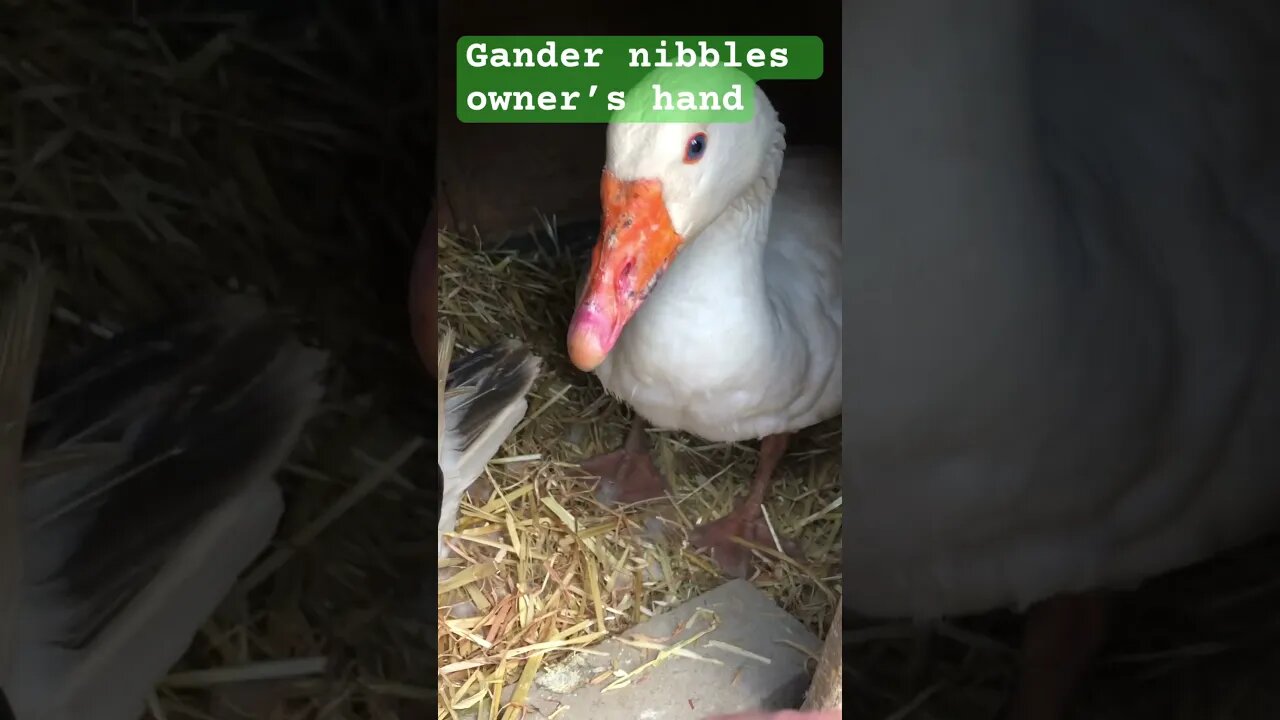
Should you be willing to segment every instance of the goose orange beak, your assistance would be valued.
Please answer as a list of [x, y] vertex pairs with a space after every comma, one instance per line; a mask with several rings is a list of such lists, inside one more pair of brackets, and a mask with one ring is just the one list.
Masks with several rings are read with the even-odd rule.
[[677, 253], [683, 239], [674, 229], [663, 199], [661, 182], [653, 179], [622, 181], [606, 169], [600, 182], [603, 216], [600, 234], [593, 251], [589, 275], [569, 328], [568, 351], [571, 360], [578, 369], [589, 372], [597, 368], [612, 349], [626, 324], [633, 316]]

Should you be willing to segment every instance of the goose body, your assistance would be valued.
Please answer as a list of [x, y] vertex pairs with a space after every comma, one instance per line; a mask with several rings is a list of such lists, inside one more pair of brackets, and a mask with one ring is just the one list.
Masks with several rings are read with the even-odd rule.
[[605, 390], [625, 401], [657, 428], [685, 431], [711, 441], [744, 441], [802, 429], [838, 415], [841, 403], [841, 244], [839, 214], [839, 160], [834, 154], [797, 147], [782, 157], [779, 147], [780, 171], [775, 179], [762, 176], [756, 196], [730, 206], [696, 236], [689, 239], [622, 332], [614, 348], [595, 371]]
[[[20, 476], [0, 478], [18, 499], [17, 530], [8, 541], [20, 560], [20, 581], [4, 588], [9, 609], [8, 664], [0, 683], [17, 720], [133, 720], [144, 712], [146, 697], [179, 658], [243, 570], [268, 546], [283, 509], [283, 497], [272, 476], [291, 450], [323, 391], [319, 378], [326, 354], [300, 346], [283, 325], [249, 305], [233, 301], [120, 334], [64, 363], [46, 364], [39, 376], [27, 419]], [[36, 353], [45, 318], [32, 305], [33, 313], [8, 326], [7, 340]], [[9, 365], [7, 382], [22, 371]]]
[[[815, 149], [787, 149], [784, 126], [763, 90], [739, 73], [724, 74], [753, 94], [755, 113], [745, 122], [654, 122], [621, 114], [608, 128], [606, 165], [601, 183], [604, 220], [569, 331], [569, 355], [579, 369], [595, 373], [607, 391], [632, 406], [638, 418], [623, 449], [583, 462], [584, 469], [603, 478], [602, 499], [631, 502], [661, 496], [666, 484], [649, 457], [642, 424], [689, 432], [711, 441], [761, 440], [760, 460], [746, 500], [730, 514], [697, 530], [694, 537], [730, 574], [744, 574], [749, 557], [735, 538], [774, 543], [759, 510], [790, 434], [838, 415], [841, 409], [842, 318], [839, 165], [838, 156]], [[631, 107], [652, 107], [651, 86], [681, 82], [688, 70], [654, 71], [632, 91]]]
[[1106, 594], [1204, 559], [1280, 528], [1280, 175], [1280, 155], [1269, 136], [1280, 123], [1280, 9], [1264, 0], [1213, 3], [1077, 0], [869, 0], [845, 13], [849, 66], [876, 70], [846, 75], [846, 231], [859, 241], [849, 263], [851, 349], [844, 380], [852, 402], [842, 418], [847, 478], [843, 535], [845, 606], [866, 615], [929, 619], [1006, 608], [1028, 610], [1023, 677], [1008, 710], [1018, 720], [1062, 718], [1075, 682], [1104, 637]]
[[[607, 136], [607, 159], [602, 191], [607, 216], [570, 334], [570, 353], [580, 368], [594, 371], [607, 391], [625, 401], [654, 426], [690, 432], [711, 441], [740, 441], [798, 430], [840, 414], [842, 240], [840, 233], [839, 158], [835, 152], [814, 148], [787, 148], [784, 126], [763, 90], [749, 83], [758, 112], [746, 123], [644, 123], [622, 118], [611, 123]], [[704, 144], [696, 160], [687, 157], [688, 141], [697, 134]], [[667, 72], [652, 73], [638, 88], [666, 81]], [[596, 342], [603, 322], [613, 339]], [[645, 103], [643, 92], [630, 102]]]
[[[878, 79], [854, 82], [859, 113], [848, 130], [865, 141], [851, 165], [852, 234], [870, 239], [853, 270], [860, 284], [851, 325], [859, 351], [845, 377], [856, 402], [843, 421], [852, 492], [845, 497], [844, 553], [848, 606], [866, 614], [935, 617], [1030, 605], [1060, 593], [1128, 587], [1274, 530], [1280, 519], [1280, 322], [1280, 180], [1275, 149], [1262, 141], [1280, 117], [1274, 94], [1280, 14], [1260, 1], [1225, 4], [985, 1], [985, 14], [951, 1], [869, 4], [854, 37], [858, 61], [886, 69]], [[921, 10], [958, 19], [954, 26], [931, 25], [911, 68], [891, 41], [917, 25]], [[967, 147], [955, 148], [962, 127]]]

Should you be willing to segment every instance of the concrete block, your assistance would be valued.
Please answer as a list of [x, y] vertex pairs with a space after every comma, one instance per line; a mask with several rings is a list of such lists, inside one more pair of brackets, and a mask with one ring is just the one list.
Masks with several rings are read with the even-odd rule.
[[557, 720], [702, 720], [713, 715], [759, 709], [773, 710], [799, 707], [809, 683], [813, 664], [809, 658], [818, 654], [822, 642], [798, 621], [776, 605], [766, 594], [744, 580], [734, 580], [630, 629], [622, 637], [633, 641], [656, 642], [668, 647], [696, 637], [683, 648], [706, 660], [671, 655], [634, 675], [626, 685], [606, 690], [610, 684], [661, 655], [657, 650], [635, 648], [613, 638], [539, 672], [529, 699], [529, 720], [544, 720], [554, 713]]

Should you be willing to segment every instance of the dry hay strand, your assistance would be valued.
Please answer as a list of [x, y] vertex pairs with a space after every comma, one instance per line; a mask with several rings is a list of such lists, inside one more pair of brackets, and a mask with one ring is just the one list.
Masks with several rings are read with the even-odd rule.
[[276, 541], [198, 634], [184, 659], [150, 699], [155, 718], [401, 718], [432, 695], [424, 680], [435, 663], [422, 639], [427, 629], [431, 504], [416, 479], [429, 477], [422, 435], [432, 420], [403, 398], [431, 399], [408, 337], [403, 295], [405, 268], [430, 206], [418, 189], [430, 186], [431, 92], [435, 71], [422, 51], [433, 46], [429, 7], [420, 5], [297, 3], [267, 24], [248, 12], [193, 12], [174, 2], [99, 3], [52, 0], [5, 4], [0, 22], [0, 276], [40, 256], [56, 274], [55, 322], [47, 336], [47, 357], [150, 318], [202, 292], [225, 288], [259, 295], [270, 305], [297, 317], [304, 340], [329, 350], [334, 363], [324, 404], [278, 477], [289, 504]]
[[[540, 669], [726, 581], [712, 562], [686, 542], [693, 525], [725, 515], [743, 496], [757, 457], [755, 444], [707, 444], [681, 433], [652, 433], [651, 444], [656, 465], [672, 484], [673, 502], [621, 509], [605, 508], [594, 499], [594, 482], [576, 467], [584, 457], [619, 448], [631, 423], [623, 406], [608, 396], [595, 379], [574, 369], [565, 355], [564, 340], [581, 265], [563, 249], [549, 224], [546, 249], [530, 253], [478, 251], [477, 244], [448, 233], [440, 233], [440, 325], [459, 345], [476, 348], [506, 334], [526, 342], [544, 359], [544, 370], [531, 391], [528, 413], [464, 501], [456, 532], [445, 537], [457, 555], [442, 562], [438, 625], [440, 718], [517, 718]], [[822, 637], [839, 599], [840, 510], [838, 421], [802, 433], [783, 461], [765, 512], [775, 532], [799, 541], [804, 560], [796, 561], [768, 549], [757, 551], [755, 583]]]

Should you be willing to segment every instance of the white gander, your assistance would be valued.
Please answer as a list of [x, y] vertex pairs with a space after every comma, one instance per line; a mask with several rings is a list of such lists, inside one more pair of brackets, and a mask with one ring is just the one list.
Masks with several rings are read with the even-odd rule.
[[[605, 387], [657, 427], [685, 430], [712, 441], [747, 440], [807, 426], [840, 413], [844, 390], [854, 399], [842, 418], [846, 481], [843, 539], [847, 607], [868, 615], [927, 618], [1027, 605], [1059, 593], [1103, 587], [1125, 588], [1256, 538], [1280, 525], [1280, 237], [1280, 151], [1267, 135], [1280, 121], [1280, 102], [1260, 61], [1279, 57], [1280, 8], [1266, 0], [1170, 7], [1155, 0], [1115, 3], [1092, 0], [866, 0], [844, 14], [846, 61], [863, 72], [846, 74], [843, 187], [837, 158], [785, 148], [783, 129], [762, 92], [756, 121], [735, 126], [615, 125], [608, 132], [607, 167], [622, 179], [659, 178], [672, 221], [688, 241], [596, 372]], [[709, 143], [701, 163], [682, 164], [684, 139], [705, 128]], [[844, 361], [841, 348], [846, 319], [856, 354]], [[848, 319], [842, 307], [841, 266], [847, 266]], [[857, 252], [844, 264], [841, 227]]]
[[[809, 426], [838, 415], [841, 403], [841, 245], [838, 153], [785, 147], [784, 127], [764, 92], [756, 87], [756, 116], [752, 122], [719, 124], [615, 123], [608, 129], [607, 168], [622, 180], [655, 179], [661, 181], [664, 199], [675, 230], [686, 239], [681, 250], [626, 327], [596, 373], [607, 391], [625, 401], [657, 428], [685, 430], [712, 441], [750, 440]], [[706, 151], [698, 163], [683, 163], [687, 138], [699, 131], [707, 133]]]

